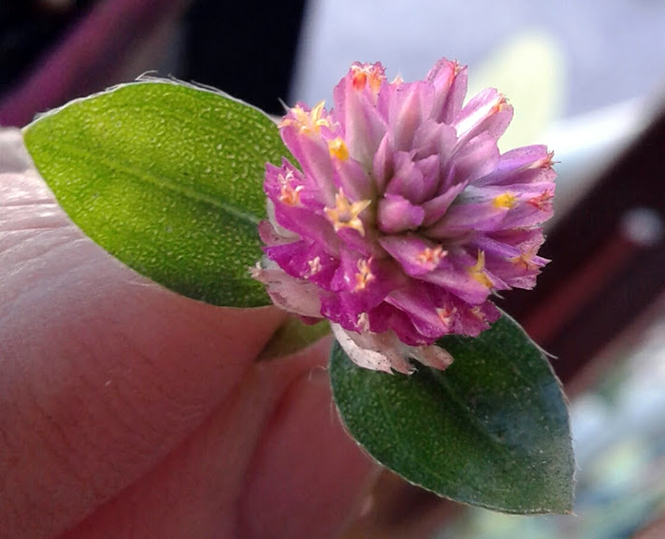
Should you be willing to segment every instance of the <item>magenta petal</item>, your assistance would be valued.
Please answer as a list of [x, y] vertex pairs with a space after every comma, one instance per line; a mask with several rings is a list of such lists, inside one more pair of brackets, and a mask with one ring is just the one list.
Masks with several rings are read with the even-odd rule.
[[458, 136], [462, 140], [467, 141], [483, 132], [497, 139], [502, 135], [512, 119], [513, 109], [497, 91], [491, 88], [483, 91], [472, 98], [455, 119], [454, 123]]
[[299, 241], [293, 243], [277, 245], [265, 249], [267, 256], [293, 277], [313, 282], [324, 289], [329, 291], [331, 281], [339, 265], [338, 259], [328, 254], [317, 244], [310, 244], [304, 241]]
[[444, 108], [449, 100], [451, 89], [456, 78], [459, 67], [457, 63], [448, 60], [444, 58], [437, 62], [427, 75], [425, 80], [432, 85], [434, 92], [433, 106], [431, 112], [431, 117], [437, 121], [445, 121], [442, 117]]
[[477, 179], [485, 176], [493, 170], [499, 160], [499, 152], [495, 140], [487, 134], [481, 134], [468, 143], [462, 146], [453, 156], [449, 161], [449, 166], [454, 168], [454, 175], [453, 184], [465, 182], [472, 183]]
[[350, 72], [335, 88], [333, 93], [335, 106], [335, 113], [343, 127], [343, 136], [348, 146], [351, 157], [360, 162], [366, 170], [370, 170], [373, 157], [377, 150], [381, 141], [387, 130], [387, 125], [375, 107], [370, 90], [359, 90], [354, 87], [353, 80]]
[[[459, 115], [467, 90], [467, 76], [466, 67], [459, 66], [456, 62], [451, 62], [447, 60], [443, 59], [431, 70], [426, 79], [433, 84], [435, 88], [435, 100], [432, 109], [432, 118], [442, 123], [451, 124], [454, 118]], [[452, 80], [449, 79], [452, 74]]]
[[521, 200], [519, 204], [509, 212], [499, 228], [526, 228], [541, 224], [551, 218], [553, 214], [553, 208], [550, 195], [549, 197], [546, 190], [543, 194], [531, 196]]
[[338, 189], [343, 191], [346, 196], [355, 201], [371, 199], [374, 195], [374, 186], [372, 185], [370, 176], [365, 172], [358, 162], [351, 158], [344, 161], [340, 161], [336, 160], [334, 164], [335, 172], [332, 176], [334, 184]]
[[386, 303], [386, 305], [394, 310], [390, 323], [390, 328], [398, 337], [400, 341], [412, 347], [419, 347], [419, 346], [432, 344], [433, 340], [422, 335], [415, 327], [409, 313], [407, 313]]
[[508, 213], [508, 209], [503, 207], [498, 207], [490, 203], [486, 203], [476, 204], [472, 203], [466, 204], [462, 203], [451, 206], [441, 220], [426, 231], [427, 236], [434, 238], [451, 238], [471, 232], [476, 232], [491, 231], [498, 228]]
[[444, 335], [449, 332], [449, 328], [444, 324], [441, 318], [437, 313], [437, 307], [432, 300], [424, 283], [414, 283], [410, 288], [397, 290], [392, 293], [386, 298], [386, 302], [400, 309], [408, 314], [416, 330], [427, 339], [434, 340]]
[[375, 307], [396, 287], [402, 286], [406, 279], [394, 264], [388, 259], [381, 259], [365, 258], [353, 252], [345, 252], [342, 256], [339, 267], [331, 282], [331, 290], [343, 297], [355, 314], [366, 312]]
[[415, 132], [422, 123], [430, 114], [433, 96], [433, 89], [430, 85], [420, 82], [401, 84], [399, 90], [391, 93], [391, 99], [389, 105], [389, 126], [393, 134], [396, 150], [409, 150], [413, 145], [413, 140]]
[[512, 150], [501, 155], [494, 169], [487, 175], [475, 182], [477, 186], [490, 185], [500, 185], [508, 183], [529, 183], [541, 175], [541, 171], [546, 174], [546, 170], [555, 175], [547, 165], [551, 159], [546, 146], [540, 145], [533, 145]]
[[293, 277], [300, 279], [304, 276], [309, 258], [309, 247], [305, 241], [300, 240], [291, 243], [287, 243], [270, 247], [266, 247], [265, 251], [270, 260], [277, 263], [283, 270]]
[[264, 186], [264, 190], [270, 199], [276, 204], [285, 203], [289, 205], [304, 207], [308, 207], [312, 210], [322, 210], [326, 204], [321, 199], [321, 194], [318, 187], [312, 179], [304, 174], [285, 159], [283, 159], [282, 167], [276, 167], [269, 163], [266, 166], [266, 172]]
[[421, 158], [415, 162], [416, 167], [422, 175], [423, 186], [418, 197], [413, 199], [414, 202], [421, 203], [425, 202], [438, 194], [440, 185], [439, 179], [440, 171], [440, 159], [438, 155], [432, 155], [430, 156]]
[[537, 252], [545, 240], [541, 228], [533, 228], [531, 229], [508, 229], [495, 231], [487, 235], [487, 240], [494, 242], [506, 244], [511, 246], [524, 252]]
[[482, 282], [474, 277], [470, 270], [473, 265], [473, 261], [469, 260], [462, 263], [459, 262], [466, 258], [460, 253], [451, 252], [447, 258], [443, 260], [437, 269], [421, 276], [420, 279], [439, 286], [455, 296], [471, 305], [478, 305], [485, 302], [490, 293], [490, 289]]
[[460, 193], [464, 190], [467, 184], [465, 183], [460, 183], [451, 187], [443, 192], [443, 194], [429, 200], [422, 205], [425, 215], [422, 223], [424, 227], [431, 226], [444, 216], [450, 206], [455, 200]]
[[[287, 243], [291, 243], [299, 239], [298, 235], [284, 229], [278, 225], [277, 226], [269, 220], [262, 220], [258, 226], [258, 230], [261, 241], [268, 246], [272, 246]], [[280, 233], [283, 229], [286, 235]]]
[[374, 180], [376, 188], [378, 192], [383, 192], [388, 182], [392, 178], [394, 171], [393, 162], [394, 146], [391, 133], [387, 132], [381, 141], [378, 149], [373, 159], [372, 170], [372, 176]]
[[526, 289], [534, 288], [536, 278], [541, 268], [547, 264], [547, 260], [534, 254], [534, 252], [526, 250], [522, 251], [511, 246], [503, 244], [491, 245], [490, 240], [484, 239], [483, 243], [479, 242], [478, 247], [485, 249], [487, 271], [499, 278], [510, 287]]
[[430, 272], [437, 268], [448, 254], [440, 245], [415, 235], [411, 235], [393, 236], [387, 236], [380, 239], [379, 241], [382, 247], [396, 260], [397, 260], [406, 274], [411, 276], [418, 277]]
[[484, 303], [489, 295], [489, 289], [479, 283], [466, 273], [462, 271], [440, 270], [436, 270], [422, 277], [426, 281], [444, 288], [462, 300], [472, 305]]
[[445, 163], [452, 155], [457, 142], [457, 136], [454, 128], [445, 124], [438, 123], [428, 120], [419, 126], [414, 136], [414, 147], [417, 148], [416, 158], [420, 159], [432, 155], [436, 155], [441, 163]]
[[339, 240], [328, 220], [324, 217], [303, 207], [291, 207], [277, 203], [274, 208], [274, 213], [275, 219], [279, 225], [302, 236], [325, 245], [327, 250], [332, 253], [337, 251], [339, 246]]
[[528, 230], [517, 229], [515, 230], [507, 230], [500, 233], [494, 233], [492, 237], [477, 238], [475, 242], [477, 249], [485, 251], [486, 257], [486, 267], [488, 272], [498, 277], [510, 287], [528, 289], [533, 288], [541, 268], [547, 264], [548, 260], [537, 255], [537, 251], [544, 241], [541, 231], [537, 229]]
[[382, 256], [382, 250], [377, 243], [376, 238], [378, 232], [365, 223], [365, 229], [370, 229], [363, 237], [357, 230], [349, 228], [340, 229], [337, 233], [337, 238], [340, 244], [344, 245], [345, 249], [352, 250], [365, 257]]
[[423, 221], [426, 212], [421, 207], [413, 205], [406, 199], [398, 195], [388, 194], [379, 202], [378, 209], [378, 226], [381, 231], [386, 234], [395, 234], [415, 229], [420, 226]]
[[386, 194], [395, 194], [403, 196], [415, 204], [419, 204], [422, 202], [435, 195], [439, 184], [437, 170], [438, 159], [434, 156], [417, 161], [414, 161], [412, 153], [402, 152], [396, 152], [394, 155], [394, 174], [386, 189]]
[[368, 312], [369, 330], [375, 333], [383, 333], [387, 331], [393, 331], [398, 337], [400, 341], [410, 346], [420, 346], [424, 344], [429, 344], [433, 341], [426, 338], [416, 330], [408, 313], [404, 312], [385, 301]]
[[501, 316], [500, 312], [492, 302], [486, 302], [481, 305], [470, 309], [460, 308], [458, 321], [459, 333], [472, 337], [477, 337], [483, 331], [489, 328], [491, 323], [495, 321]]
[[408, 152], [395, 152], [393, 156], [394, 170], [393, 175], [388, 184], [385, 193], [408, 195], [407, 198], [418, 198], [423, 189], [423, 177], [422, 173], [416, 166], [413, 160], [413, 155]]

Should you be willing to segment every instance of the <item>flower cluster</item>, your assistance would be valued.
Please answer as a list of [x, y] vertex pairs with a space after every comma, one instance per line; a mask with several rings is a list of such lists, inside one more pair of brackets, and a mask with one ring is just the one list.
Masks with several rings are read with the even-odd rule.
[[279, 166], [268, 163], [265, 184], [270, 219], [259, 226], [267, 257], [254, 273], [265, 284], [275, 303], [306, 318], [329, 318], [336, 336], [354, 361], [369, 368], [410, 372], [409, 358], [443, 369], [452, 359], [432, 342], [447, 334], [476, 336], [500, 316], [489, 297], [493, 292], [513, 288], [533, 288], [538, 271], [547, 261], [536, 254], [544, 239], [540, 225], [551, 217], [555, 174], [552, 168], [552, 156], [543, 145], [528, 146], [500, 154], [496, 143], [512, 119], [512, 108], [499, 92], [489, 88], [463, 104], [466, 92], [466, 68], [442, 58], [422, 81], [407, 83], [399, 79], [388, 82], [381, 64], [354, 64], [334, 90], [334, 108], [327, 112], [322, 102], [311, 109], [299, 103], [287, 113], [280, 126], [282, 138], [298, 162], [299, 168], [286, 160]]

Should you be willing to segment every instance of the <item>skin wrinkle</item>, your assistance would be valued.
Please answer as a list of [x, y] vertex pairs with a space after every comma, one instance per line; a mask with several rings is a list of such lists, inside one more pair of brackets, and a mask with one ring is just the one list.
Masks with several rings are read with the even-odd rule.
[[[76, 442], [71, 442], [62, 423], [72, 417], [63, 412], [61, 419], [53, 416], [58, 409], [52, 399], [42, 403], [34, 396], [40, 392], [36, 390], [23, 392], [23, 396], [15, 400], [29, 400], [29, 404], [37, 411], [35, 422], [29, 430], [40, 434], [42, 441], [40, 445], [43, 450], [51, 453], [57, 462], [66, 473], [74, 478], [77, 484], [82, 488], [86, 486], [92, 491], [93, 499], [100, 501], [102, 489], [97, 488], [95, 484], [86, 485], [78, 472], [81, 462], [73, 460], [69, 455], [75, 455]], [[75, 333], [68, 338], [68, 346], [80, 351], [72, 353], [70, 357], [91, 359], [96, 354], [90, 353], [94, 348], [94, 344], [86, 342], [82, 339], [77, 339]], [[124, 431], [139, 430], [145, 427], [131, 429], [123, 419], [128, 416], [128, 412], [136, 414], [135, 407], [127, 403], [122, 412], [113, 410], [111, 414], [107, 414], [101, 422], [109, 424], [112, 417], [118, 426]], [[86, 380], [72, 384], [79, 388], [78, 392], [72, 394], [68, 399], [75, 399], [80, 406], [73, 406], [85, 412], [87, 409], [85, 399], [81, 398], [81, 389], [94, 386]], [[89, 436], [82, 442], [94, 444], [95, 436]], [[27, 387], [33, 384], [26, 378], [20, 386]], [[71, 370], [85, 373], [85, 369], [75, 367]], [[44, 379], [42, 385], [49, 385], [49, 379]], [[127, 449], [136, 453], [136, 445]], [[35, 414], [23, 413], [29, 418]], [[44, 373], [36, 372], [38, 376]], [[41, 428], [36, 428], [37, 423]], [[33, 380], [36, 374], [32, 374]]]
[[[77, 473], [78, 467], [76, 462], [72, 462], [66, 456], [72, 453], [73, 444], [69, 442], [63, 428], [57, 421], [53, 421], [51, 415], [48, 411], [48, 404], [42, 405], [34, 396], [35, 392], [25, 391], [24, 395], [28, 397], [30, 404], [35, 411], [31, 430], [39, 435], [41, 439], [41, 447], [46, 451], [51, 453], [53, 457], [66, 472], [75, 479], [76, 483], [83, 484], [80, 474]], [[51, 257], [62, 247], [72, 247], [67, 243], [58, 245], [55, 249], [47, 247], [37, 256], [28, 260], [23, 259], [24, 263], [28, 263], [33, 266], [41, 263], [44, 256]], [[7, 317], [13, 310], [20, 310], [20, 305], [15, 305], [23, 299], [19, 292], [12, 300], [10, 304], [5, 303], [3, 318]], [[35, 427], [47, 423], [51, 430], [49, 435], [43, 435], [44, 429]], [[19, 253], [10, 254], [26, 254], [26, 249]], [[75, 354], [75, 356], [85, 356], [88, 354]], [[25, 388], [29, 380], [24, 380]], [[27, 412], [22, 415], [31, 416]], [[35, 237], [34, 241], [40, 240]], [[3, 255], [7, 256], [6, 250]]]
[[5, 208], [20, 209], [25, 207], [32, 211], [36, 206], [43, 206], [48, 207], [53, 210], [55, 210], [59, 207], [51, 201], [45, 198], [44, 200], [35, 199], [33, 200], [21, 200], [19, 199], [15, 201], [10, 200], [10, 199], [2, 201], [2, 207]]
[[[15, 443], [13, 447], [19, 450], [20, 457], [16, 456], [9, 470], [15, 471], [34, 463], [35, 457], [35, 452], [39, 452], [39, 458], [49, 457], [69, 473], [73, 470], [59, 457], [58, 452], [54, 452], [48, 442], [53, 437], [52, 433], [45, 432], [43, 421], [37, 422], [33, 414], [23, 413], [19, 410], [16, 415], [18, 420], [24, 424], [24, 431], [30, 431], [31, 437], [18, 435], [14, 432]], [[51, 501], [40, 518], [48, 520], [52, 518], [57, 519], [59, 509], [58, 498], [59, 483], [52, 482], [50, 472], [47, 470], [32, 478], [32, 488], [44, 493]], [[4, 492], [14, 493], [9, 508], [18, 518], [19, 523], [23, 517], [20, 507], [33, 503], [33, 499], [29, 493], [15, 486], [21, 482], [22, 478], [20, 474], [7, 472], [2, 474], [4, 478]], [[17, 531], [21, 528], [12, 525], [12, 520], [4, 520], [0, 522], [0, 537], [16, 537], [23, 536]], [[70, 475], [79, 489], [81, 488], [80, 478]], [[9, 524], [9, 529], [15, 531], [4, 534], [2, 533]], [[3, 504], [3, 513], [7, 508]], [[10, 445], [7, 449], [13, 449]], [[21, 421], [24, 417], [26, 421]]]
[[[74, 243], [71, 238], [64, 235], [58, 235], [53, 233], [53, 228], [49, 226], [38, 228], [32, 228], [28, 230], [20, 230], [4, 231], [0, 230], [0, 256], [5, 257], [9, 260], [20, 258], [22, 266], [31, 259], [45, 252], [50, 248], [54, 248], [64, 244], [70, 245]], [[6, 264], [9, 270], [10, 265]]]
[[99, 497], [95, 491], [94, 485], [87, 485], [77, 465], [70, 457], [75, 446], [68, 440], [63, 427], [59, 422], [55, 421], [48, 409], [41, 405], [34, 395], [28, 392], [27, 396], [32, 397], [30, 404], [32, 409], [36, 410], [36, 414], [25, 414], [33, 420], [30, 425], [30, 430], [37, 433], [41, 440], [40, 449], [50, 454], [61, 470], [74, 480], [75, 486], [82, 490], [91, 491], [93, 498], [98, 499]]
[[[112, 415], [117, 418], [127, 417], [129, 413], [133, 414], [133, 423], [138, 419], [141, 424], [127, 425], [127, 430], [135, 430], [141, 433], [151, 433], [155, 438], [150, 440], [150, 445], [160, 446], [164, 433], [151, 424], [150, 419], [145, 417], [142, 413], [143, 405], [137, 406], [137, 401], [144, 400], [152, 400], [159, 401], [164, 408], [163, 416], [174, 419], [174, 423], [188, 424], [185, 418], [199, 418], [207, 412], [206, 402], [191, 404], [187, 408], [195, 407], [195, 410], [183, 415], [179, 409], [180, 405], [176, 399], [170, 395], [168, 391], [155, 382], [152, 383], [149, 391], [144, 387], [133, 383], [130, 376], [120, 375], [124, 378], [119, 386], [124, 387], [126, 391], [116, 391], [117, 406]], [[115, 345], [127, 343], [127, 348], [149, 368], [157, 371], [159, 367], [149, 353], [144, 352], [125, 335], [117, 331], [112, 339]], [[151, 399], [145, 395], [154, 394]], [[183, 382], [188, 380], [183, 376]], [[148, 405], [149, 401], [143, 404]], [[143, 386], [147, 385], [143, 381]]]
[[[178, 498], [181, 493], [194, 493], [201, 488], [201, 467], [208, 487], [194, 504], [202, 513], [206, 506], [213, 505], [217, 516], [214, 537], [240, 537], [229, 515], [234, 512], [240, 489], [228, 488], [228, 484], [241, 483], [253, 453], [245, 449], [256, 445], [282, 390], [280, 379], [272, 374], [275, 370], [260, 363], [249, 370], [231, 393], [210, 415], [188, 442], [171, 453], [162, 464], [142, 478], [140, 482], [130, 486], [116, 497], [60, 539], [88, 539], [105, 536], [97, 532], [113, 523], [115, 536], [130, 537], [183, 537], [209, 537], [211, 529], [204, 527], [203, 516], [174, 521], [171, 510], [177, 512], [180, 505]], [[231, 431], [241, 425], [246, 437], [239, 443], [218, 434], [226, 430]], [[141, 522], [136, 510], [141, 507], [157, 511], [148, 524]], [[215, 467], [229, 460], [234, 464], [224, 473], [216, 473]], [[176, 461], [186, 461], [184, 470], [171, 465]], [[161, 482], [167, 483], [156, 490], [153, 485]], [[219, 445], [228, 451], [219, 451]]]
[[[25, 244], [30, 242], [31, 239], [37, 243], [41, 241], [41, 237], [49, 233], [51, 229], [44, 229], [37, 231], [33, 230], [26, 231], [22, 230], [5, 232], [0, 232], [0, 252], [3, 256], [14, 255], [13, 250], [16, 249], [25, 248]], [[60, 241], [68, 241], [66, 238]]]
[[[95, 394], [104, 389], [105, 380], [115, 380], [114, 391], [114, 399], [105, 399], [108, 405], [108, 410], [103, 410], [105, 418], [101, 423], [107, 424], [114, 421], [119, 432], [130, 434], [133, 432], [159, 434], [159, 431], [153, 429], [146, 418], [142, 417], [141, 408], [136, 406], [136, 402], [132, 402], [132, 395], [140, 394], [140, 387], [133, 383], [131, 377], [120, 373], [100, 372], [93, 372], [84, 368], [74, 368], [74, 370], [88, 375], [87, 379], [82, 378], [78, 386], [87, 390], [80, 390], [77, 397], [82, 406], [93, 399]], [[75, 333], [71, 338], [71, 344], [77, 343], [87, 353], [73, 354], [73, 357], [84, 358], [92, 363], [100, 364], [96, 358], [99, 354], [94, 352], [96, 344], [86, 342], [82, 334], [78, 339]], [[153, 361], [136, 348], [125, 346], [125, 355], [132, 355], [143, 361], [153, 369], [157, 368]], [[108, 344], [120, 348], [125, 343], [121, 331], [109, 332]], [[147, 452], [142, 452], [138, 443], [121, 449], [135, 457], [148, 456]], [[96, 445], [96, 438], [90, 434], [86, 441], [92, 445]], [[113, 320], [103, 322], [107, 328], [113, 325]], [[89, 398], [83, 398], [82, 394], [87, 394]], [[159, 446], [159, 442], [153, 441], [154, 445]], [[124, 387], [125, 391], [115, 389]], [[100, 451], [104, 448], [99, 447]]]
[[[26, 230], [52, 228], [51, 229], [65, 228], [68, 224], [62, 221], [57, 212], [57, 207], [52, 204], [40, 204], [28, 205], [22, 204], [21, 206], [11, 205], [2, 205], [3, 212], [4, 216], [2, 222], [13, 230]], [[41, 213], [38, 208], [42, 208]]]

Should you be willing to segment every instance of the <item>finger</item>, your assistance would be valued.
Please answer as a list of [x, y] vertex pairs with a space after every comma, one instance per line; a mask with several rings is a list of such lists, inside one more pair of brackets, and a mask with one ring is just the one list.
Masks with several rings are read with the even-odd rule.
[[59, 208], [26, 157], [18, 132], [0, 131], [0, 315], [0, 537], [46, 537], [66, 529], [140, 477], [191, 434], [224, 396], [234, 389], [283, 318], [275, 309], [240, 310], [214, 308], [179, 296], [147, 281], [106, 254], [72, 225]]
[[206, 423], [180, 448], [171, 454], [159, 467], [103, 507], [63, 539], [85, 539], [107, 537], [270, 538], [335, 537], [355, 510], [360, 497], [374, 477], [375, 466], [342, 429], [331, 402], [329, 380], [322, 366], [326, 360], [329, 343], [324, 341], [295, 357], [255, 366], [230, 400], [218, 408]]
[[328, 372], [324, 369], [330, 349], [330, 339], [317, 346], [321, 356], [320, 366], [309, 369], [287, 388], [262, 436], [256, 453], [248, 470], [245, 487], [239, 503], [238, 537], [269, 538], [338, 537], [342, 530], [359, 511], [361, 500], [367, 495], [370, 485], [377, 477], [378, 465], [364, 453], [343, 427], [333, 402]]

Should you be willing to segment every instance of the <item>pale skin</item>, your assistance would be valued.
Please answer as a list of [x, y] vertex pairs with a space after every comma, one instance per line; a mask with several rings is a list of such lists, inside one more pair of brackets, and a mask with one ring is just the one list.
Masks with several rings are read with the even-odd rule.
[[106, 537], [235, 538], [336, 538], [359, 511], [378, 469], [345, 432], [332, 403], [326, 365], [330, 341], [321, 342], [295, 356], [259, 363], [256, 358], [285, 315], [273, 307], [251, 310], [221, 309], [181, 297], [153, 283], [113, 259], [70, 222], [35, 171], [14, 171], [6, 154], [0, 156], [0, 510], [0, 536], [29, 539]]

